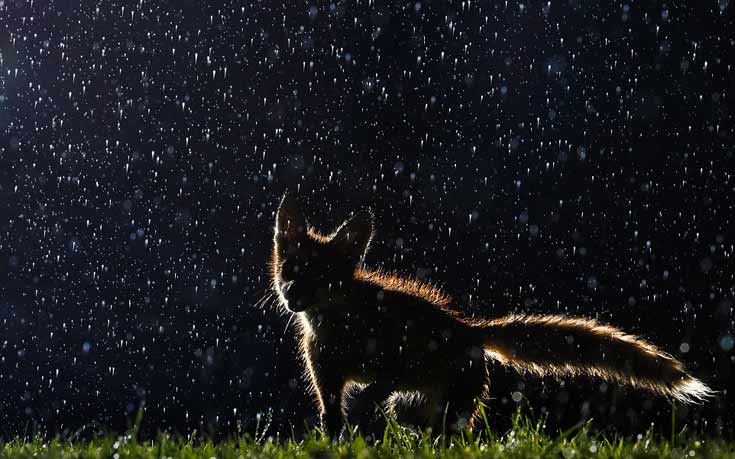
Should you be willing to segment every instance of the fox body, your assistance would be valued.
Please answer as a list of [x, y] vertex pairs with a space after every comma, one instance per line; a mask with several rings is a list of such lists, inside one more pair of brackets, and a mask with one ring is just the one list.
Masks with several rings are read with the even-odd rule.
[[491, 320], [463, 318], [456, 310], [453, 300], [436, 287], [418, 280], [366, 269], [362, 263], [374, 232], [372, 213], [359, 212], [329, 235], [322, 235], [308, 225], [296, 198], [286, 194], [278, 208], [271, 264], [272, 285], [282, 306], [298, 316], [297, 327], [306, 374], [325, 428], [333, 434], [339, 432], [344, 422], [346, 390], [353, 383], [365, 386], [350, 410], [365, 411], [380, 403], [389, 411], [400, 413], [423, 426], [456, 430], [472, 426], [477, 417], [477, 404], [486, 397], [488, 386], [487, 357], [520, 371], [539, 375], [568, 376], [587, 375], [644, 389], [685, 402], [701, 401], [713, 393], [708, 387], [688, 374], [679, 361], [643, 340], [590, 319], [543, 315], [514, 315]]

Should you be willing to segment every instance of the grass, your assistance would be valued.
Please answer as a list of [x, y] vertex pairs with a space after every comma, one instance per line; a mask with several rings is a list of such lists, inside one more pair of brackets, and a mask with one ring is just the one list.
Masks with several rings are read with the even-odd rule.
[[434, 457], [457, 458], [529, 458], [538, 459], [547, 457], [568, 459], [595, 458], [694, 458], [735, 459], [735, 443], [719, 439], [697, 439], [690, 436], [672, 434], [670, 438], [657, 437], [651, 431], [634, 439], [608, 438], [592, 432], [585, 425], [556, 435], [545, 434], [542, 422], [534, 422], [518, 413], [510, 431], [501, 435], [486, 429], [471, 435], [433, 438], [425, 433], [418, 433], [402, 427], [390, 420], [382, 438], [369, 442], [359, 434], [349, 434], [337, 442], [315, 429], [301, 440], [268, 438], [262, 433], [255, 436], [248, 435], [219, 442], [204, 439], [176, 437], [159, 433], [157, 440], [137, 441], [135, 429], [122, 436], [105, 436], [87, 440], [74, 440], [57, 438], [49, 440], [38, 438], [27, 441], [18, 439], [0, 443], [0, 458], [53, 458], [66, 459], [79, 458], [102, 459], [221, 459], [288, 458], [292, 457], [324, 459], [337, 458], [351, 458], [358, 459], [403, 457], [416, 459]]

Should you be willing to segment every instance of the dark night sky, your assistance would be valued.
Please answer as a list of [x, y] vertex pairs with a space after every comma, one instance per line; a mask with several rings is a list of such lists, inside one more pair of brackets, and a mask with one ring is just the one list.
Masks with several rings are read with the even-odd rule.
[[[157, 1], [105, 2], [0, 0], [0, 435], [102, 426], [121, 430], [144, 400], [146, 428], [233, 432], [236, 419], [249, 432], [272, 411], [271, 433], [313, 421], [315, 413], [301, 381], [287, 316], [254, 305], [268, 286], [265, 261], [270, 248], [275, 207], [284, 189], [300, 190], [313, 224], [327, 231], [358, 208], [371, 206], [380, 222], [368, 264], [431, 279], [463, 302], [465, 313], [491, 317], [512, 311], [565, 313], [595, 317], [646, 337], [685, 361], [693, 373], [724, 393], [704, 406], [678, 410], [681, 423], [715, 434], [733, 431], [735, 356], [733, 349], [735, 281], [733, 117], [735, 28], [730, 0], [699, 2], [507, 1], [439, 1], [239, 2]], [[669, 402], [591, 381], [534, 381], [494, 367], [489, 411], [499, 429], [516, 408], [510, 393], [519, 392], [533, 413], [549, 412], [549, 427], [564, 428], [590, 416], [599, 428], [642, 433], [652, 421], [669, 426]]]

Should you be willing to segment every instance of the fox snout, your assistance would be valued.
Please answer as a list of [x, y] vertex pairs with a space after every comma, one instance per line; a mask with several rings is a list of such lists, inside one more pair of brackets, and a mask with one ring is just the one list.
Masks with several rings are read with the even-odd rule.
[[293, 280], [289, 281], [285, 281], [280, 285], [281, 297], [285, 307], [292, 312], [302, 312], [307, 308], [308, 304], [304, 300], [305, 296], [304, 293], [299, 291], [300, 289], [296, 281]]
[[290, 281], [282, 281], [279, 288], [282, 304], [291, 312], [297, 313], [302, 312], [310, 308], [314, 308], [319, 306], [325, 307], [332, 303], [334, 296], [330, 294], [329, 288], [323, 286], [315, 285], [311, 282], [306, 280], [292, 280]]
[[294, 312], [299, 312], [304, 309], [301, 304], [301, 300], [295, 297], [294, 292], [294, 280], [290, 281], [285, 281], [280, 284], [280, 288], [281, 298], [283, 304], [289, 311]]

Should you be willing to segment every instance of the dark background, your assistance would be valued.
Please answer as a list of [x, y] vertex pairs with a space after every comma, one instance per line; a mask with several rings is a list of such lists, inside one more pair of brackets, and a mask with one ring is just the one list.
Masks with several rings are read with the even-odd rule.
[[[677, 356], [721, 395], [703, 406], [676, 409], [679, 425], [714, 435], [733, 433], [735, 367], [733, 298], [735, 294], [733, 112], [733, 6], [731, 2], [453, 1], [218, 2], [136, 0], [105, 2], [0, 0], [0, 435], [124, 428], [144, 402], [143, 431], [201, 429], [216, 434], [258, 430], [289, 435], [316, 419], [294, 356], [293, 330], [276, 310], [254, 306], [268, 287], [266, 264], [277, 202], [285, 189], [300, 190], [312, 223], [326, 232], [359, 207], [371, 206], [380, 222], [368, 264], [430, 279], [460, 300], [466, 313], [491, 317], [513, 311], [565, 313], [595, 317], [646, 337]], [[670, 429], [671, 404], [665, 400], [588, 380], [536, 381], [494, 367], [489, 410], [494, 426], [502, 430], [519, 403], [536, 416], [547, 412], [549, 429], [567, 428], [590, 416], [597, 428], [628, 433]]]

